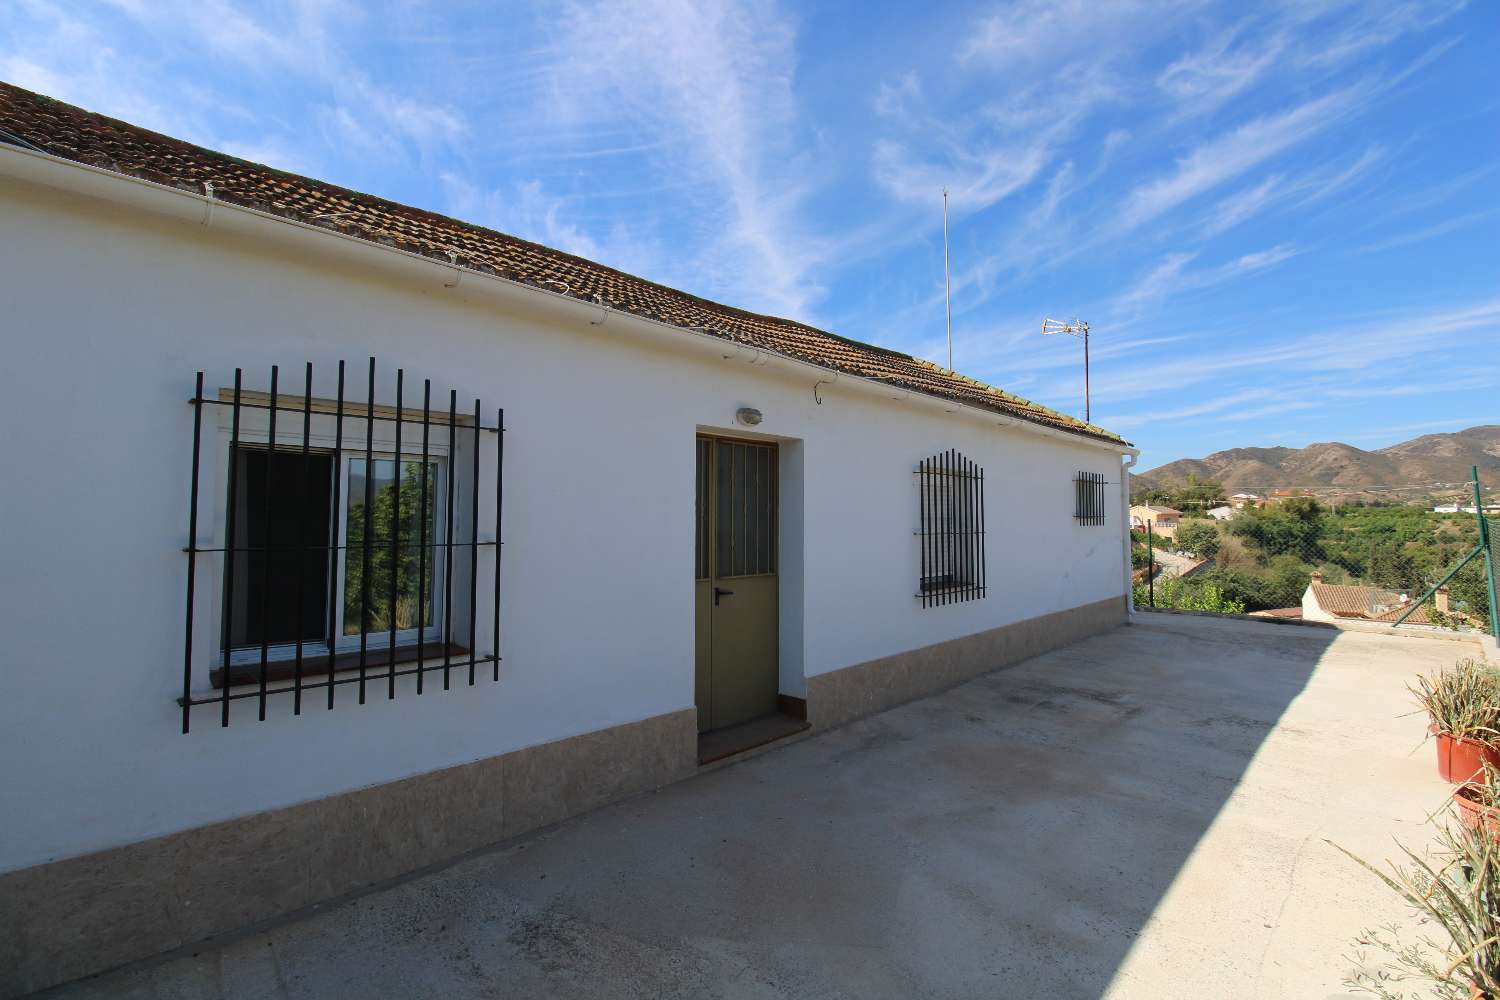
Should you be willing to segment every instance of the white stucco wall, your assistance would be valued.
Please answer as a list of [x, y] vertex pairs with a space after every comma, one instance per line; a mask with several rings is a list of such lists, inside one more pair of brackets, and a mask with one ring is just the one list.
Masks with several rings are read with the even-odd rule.
[[[0, 491], [0, 628], [5, 636], [0, 704], [0, 870], [16, 868], [444, 767], [693, 705], [693, 438], [699, 428], [732, 429], [737, 406], [761, 408], [763, 433], [783, 439], [783, 522], [783, 690], [795, 694], [806, 676], [1114, 596], [1125, 590], [1118, 495], [1105, 528], [1074, 523], [1072, 476], [1082, 469], [1120, 480], [1118, 452], [1017, 430], [921, 401], [886, 399], [837, 382], [812, 393], [815, 372], [735, 361], [637, 338], [623, 316], [596, 326], [521, 308], [502, 310], [467, 284], [412, 284], [303, 253], [0, 178], [0, 281], [6, 361], [0, 368], [6, 484]], [[350, 362], [353, 398], [362, 398], [364, 360], [373, 353], [383, 365], [378, 402], [392, 401], [394, 369], [507, 410], [502, 681], [386, 700], [382, 680], [364, 707], [343, 687], [334, 712], [316, 706], [293, 718], [288, 696], [272, 699], [267, 723], [241, 702], [228, 730], [199, 709], [190, 736], [179, 732], [188, 473], [193, 372], [205, 369], [211, 391], [244, 367], [247, 387], [265, 389], [272, 362], [295, 387], [308, 359], [318, 368], [317, 394], [330, 397], [336, 361]], [[955, 447], [986, 468], [989, 596], [980, 601], [922, 610], [915, 594], [917, 501], [911, 470], [920, 458]]]

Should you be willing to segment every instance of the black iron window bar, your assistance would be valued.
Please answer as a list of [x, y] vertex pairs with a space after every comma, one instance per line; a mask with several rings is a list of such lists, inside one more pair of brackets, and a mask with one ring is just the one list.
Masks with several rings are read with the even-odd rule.
[[1105, 521], [1105, 495], [1106, 477], [1102, 474], [1080, 471], [1074, 479], [1075, 491], [1075, 518], [1080, 525], [1103, 525]]
[[918, 536], [920, 551], [920, 572], [917, 596], [924, 608], [984, 598], [986, 574], [984, 488], [984, 470], [953, 449], [921, 461], [915, 470], [919, 495], [920, 525]]
[[[404, 369], [397, 369], [395, 410], [375, 404], [376, 359], [368, 364], [368, 391], [363, 405], [345, 399], [345, 361], [338, 362], [337, 395], [332, 404], [313, 398], [313, 364], [305, 364], [305, 390], [300, 400], [283, 406], [279, 393], [279, 365], [271, 368], [270, 390], [263, 403], [244, 399], [243, 370], [237, 368], [229, 399], [204, 396], [204, 372], [196, 374], [189, 516], [183, 681], [182, 733], [188, 733], [192, 708], [217, 704], [220, 726], [229, 726], [231, 701], [254, 698], [258, 703], [258, 720], [265, 721], [269, 696], [292, 693], [294, 714], [302, 713], [304, 693], [325, 690], [327, 710], [333, 709], [338, 686], [357, 685], [358, 703], [365, 704], [368, 686], [384, 677], [388, 699], [396, 698], [396, 678], [416, 675], [416, 695], [424, 694], [426, 673], [441, 673], [443, 690], [450, 690], [453, 670], [467, 671], [468, 686], [475, 686], [478, 668], [490, 664], [493, 681], [499, 681], [504, 422], [504, 408], [496, 409], [497, 424], [484, 426], [482, 401], [475, 398], [472, 416], [459, 411], [456, 390], [450, 390], [447, 414], [437, 413], [438, 427], [447, 426], [445, 539], [427, 538], [428, 482], [433, 415], [430, 379], [423, 382], [419, 508], [417, 623], [415, 649], [397, 648], [397, 561], [404, 544], [393, 521], [390, 540], [391, 584], [386, 598], [389, 627], [383, 671], [369, 649], [373, 505], [371, 500], [375, 471], [374, 427], [377, 422], [394, 424], [393, 474], [397, 522], [401, 513]], [[344, 446], [344, 420], [365, 420], [363, 530], [358, 654], [339, 654], [336, 648], [338, 555], [351, 549], [331, 530], [326, 545], [276, 545], [268, 516], [264, 546], [237, 546], [235, 520], [238, 508], [238, 456], [247, 443], [241, 440], [241, 415], [244, 410], [267, 410], [267, 467], [261, 499], [269, 513], [274, 482], [277, 414], [300, 414], [303, 494], [306, 490], [313, 413], [334, 415], [332, 510], [337, 526], [340, 511], [341, 459], [362, 453]], [[303, 602], [306, 573], [297, 574], [296, 635], [291, 684], [272, 684], [269, 634], [262, 621], [258, 666], [245, 684], [231, 657], [235, 555], [254, 552], [326, 552], [329, 574], [326, 671], [305, 677]], [[226, 406], [230, 411], [226, 546], [197, 545], [204, 406]], [[212, 673], [217, 693], [197, 698], [193, 693], [195, 589], [198, 558], [210, 554], [224, 555], [220, 669]], [[468, 541], [454, 541], [454, 471], [460, 426], [472, 436], [472, 478]], [[495, 548], [491, 650], [485, 655], [477, 654], [478, 585], [477, 554], [481, 547]], [[436, 596], [439, 580], [427, 580], [427, 552], [445, 551], [440, 663], [427, 664], [425, 600]], [[482, 434], [494, 434], [496, 466], [493, 540], [480, 540], [479, 476]], [[468, 548], [469, 594], [467, 647], [454, 644], [454, 551]], [[266, 558], [263, 571], [269, 576], [270, 560]]]

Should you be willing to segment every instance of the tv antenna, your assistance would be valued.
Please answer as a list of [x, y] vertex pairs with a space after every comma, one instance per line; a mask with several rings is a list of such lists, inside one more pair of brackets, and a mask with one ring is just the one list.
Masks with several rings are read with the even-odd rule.
[[1085, 422], [1091, 423], [1089, 376], [1089, 323], [1075, 319], [1068, 321], [1063, 321], [1046, 318], [1042, 325], [1042, 335], [1047, 336], [1057, 334], [1068, 334], [1082, 339], [1084, 347], [1085, 404]]
[[948, 371], [953, 372], [952, 318], [951, 311], [951, 277], [949, 257], [948, 193], [945, 186], [942, 191], [943, 199], [945, 286], [946, 322], [947, 334], [947, 347]]

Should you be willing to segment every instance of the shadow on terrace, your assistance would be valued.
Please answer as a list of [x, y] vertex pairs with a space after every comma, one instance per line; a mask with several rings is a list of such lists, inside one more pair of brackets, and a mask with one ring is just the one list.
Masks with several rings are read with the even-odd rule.
[[1401, 914], [1378, 886], [1321, 841], [1327, 835], [1375, 860], [1388, 854], [1390, 834], [1420, 837], [1422, 816], [1443, 800], [1402, 686], [1408, 677], [1473, 653], [1457, 643], [1147, 613], [1134, 624], [923, 700], [603, 810], [436, 871], [199, 951], [127, 969], [56, 991], [65, 996], [409, 997], [680, 996], [1019, 997], [1338, 996], [1354, 930]]

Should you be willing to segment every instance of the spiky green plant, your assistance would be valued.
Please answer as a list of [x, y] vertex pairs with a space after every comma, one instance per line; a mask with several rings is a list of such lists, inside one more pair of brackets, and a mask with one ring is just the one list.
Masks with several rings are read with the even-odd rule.
[[[1436, 846], [1423, 855], [1402, 846], [1405, 864], [1389, 863], [1390, 872], [1383, 871], [1337, 845], [1332, 845], [1383, 881], [1411, 907], [1425, 931], [1417, 941], [1404, 941], [1398, 925], [1363, 931], [1355, 943], [1361, 948], [1374, 947], [1390, 956], [1387, 965], [1371, 969], [1362, 950], [1355, 953], [1356, 971], [1343, 983], [1350, 988], [1388, 1000], [1435, 996], [1449, 1000], [1466, 1000], [1473, 995], [1500, 999], [1500, 841], [1483, 821], [1472, 829], [1462, 822], [1456, 807], [1450, 807], [1437, 818], [1438, 838]], [[1500, 791], [1495, 770], [1486, 764], [1486, 783], [1462, 790], [1487, 809], [1500, 808]], [[1426, 988], [1408, 992], [1408, 983]]]
[[1408, 685], [1408, 689], [1428, 715], [1436, 730], [1453, 736], [1485, 742], [1500, 742], [1500, 672], [1480, 664], [1470, 657], [1458, 661], [1453, 669], [1441, 671], [1432, 676], [1419, 676], [1415, 685]]

